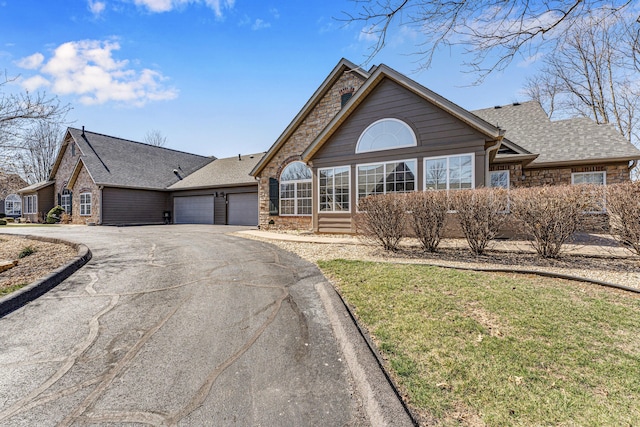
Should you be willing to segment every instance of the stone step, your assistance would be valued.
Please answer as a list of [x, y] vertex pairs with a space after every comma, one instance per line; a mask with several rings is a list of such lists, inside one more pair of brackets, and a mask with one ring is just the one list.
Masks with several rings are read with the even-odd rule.
[[10, 269], [16, 266], [17, 265], [17, 261], [14, 261], [0, 260], [0, 273]]

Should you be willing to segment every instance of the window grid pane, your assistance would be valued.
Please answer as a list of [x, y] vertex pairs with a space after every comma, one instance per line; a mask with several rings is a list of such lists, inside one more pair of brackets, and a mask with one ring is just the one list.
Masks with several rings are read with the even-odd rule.
[[358, 166], [358, 199], [371, 195], [383, 194], [397, 192], [402, 193], [415, 191], [415, 181], [416, 161], [407, 161], [391, 162], [372, 165]]
[[349, 211], [349, 167], [339, 167], [337, 168], [331, 168], [320, 170], [319, 177], [320, 211], [327, 212]]

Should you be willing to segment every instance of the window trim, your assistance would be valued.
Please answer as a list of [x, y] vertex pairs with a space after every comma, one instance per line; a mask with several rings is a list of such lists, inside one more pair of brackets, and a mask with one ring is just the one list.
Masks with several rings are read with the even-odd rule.
[[[326, 167], [318, 169], [317, 178], [318, 185], [317, 186], [318, 189], [317, 194], [317, 212], [320, 214], [338, 214], [351, 213], [352, 200], [351, 183], [352, 170], [351, 165], [341, 165], [343, 166]], [[320, 181], [321, 177], [320, 176], [322, 171], [329, 170], [333, 170], [333, 184], [334, 191], [335, 189], [335, 169], [340, 169], [342, 168], [346, 168], [348, 173], [348, 194], [349, 210], [335, 210], [335, 192], [333, 194], [334, 200], [333, 204], [334, 208], [333, 210], [320, 210], [321, 205], [320, 198], [320, 187], [321, 189]]]
[[[465, 153], [449, 155], [426, 157], [423, 158], [423, 178], [422, 182], [423, 186], [423, 191], [458, 191], [462, 189], [451, 189], [449, 179], [449, 167], [450, 159], [456, 157], [471, 156], [471, 190], [476, 188], [475, 176], [476, 172], [475, 161], [475, 153], [471, 152], [472, 153]], [[447, 163], [446, 168], [446, 189], [439, 190], [427, 189], [427, 167], [426, 163], [430, 160], [437, 160], [440, 159], [446, 159]]]
[[[414, 188], [413, 192], [417, 192], [419, 183], [418, 178], [418, 158], [412, 158], [410, 159], [402, 159], [386, 161], [356, 164], [355, 166], [356, 180], [355, 196], [356, 212], [359, 212], [358, 206], [357, 206], [360, 199], [359, 194], [360, 181], [359, 178], [359, 168], [364, 166], [383, 165], [392, 163], [407, 162], [413, 161], [415, 165], [415, 173]], [[386, 180], [387, 172], [385, 167], [385, 174], [384, 172], [385, 179], [383, 187], [384, 187], [384, 192], [380, 194], [388, 194], [386, 190]], [[409, 193], [412, 191], [408, 191], [403, 193], [395, 193], [398, 194], [402, 194]]]
[[[22, 206], [22, 198], [17, 194], [9, 194], [4, 201], [5, 215], [10, 216], [21, 216], [23, 211]], [[16, 213], [15, 204], [18, 203], [19, 205], [18, 213]], [[9, 212], [8, 205], [11, 204], [11, 209]]]
[[[313, 215], [313, 173], [310, 167], [303, 162], [298, 160], [289, 163], [284, 167], [280, 173], [278, 186], [279, 190], [278, 204], [279, 212], [279, 216], [285, 216], [294, 217], [296, 216], [309, 217]], [[308, 178], [296, 180], [282, 180], [282, 176], [286, 169], [294, 163], [300, 163], [306, 167], [311, 172], [311, 178]], [[294, 213], [283, 213], [282, 204], [283, 199], [282, 194], [283, 194], [282, 187], [283, 184], [294, 184], [294, 198], [286, 198], [283, 200], [294, 200]], [[310, 197], [298, 198], [298, 185], [302, 183], [308, 183], [312, 186], [310, 190], [311, 194]], [[303, 199], [309, 199], [311, 202], [310, 213], [298, 213], [298, 201]]]
[[576, 184], [575, 181], [575, 176], [578, 176], [594, 174], [601, 174], [603, 177], [603, 181], [602, 185], [605, 186], [607, 185], [606, 180], [607, 175], [606, 171], [590, 171], [588, 172], [572, 172], [571, 175], [571, 184], [574, 185], [581, 185], [585, 184], [598, 185], [600, 184], [584, 183], [580, 183]]
[[507, 179], [507, 187], [504, 189], [510, 189], [510, 184], [511, 186], [510, 179], [510, 171], [508, 170], [498, 170], [494, 171], [489, 171], [489, 184], [491, 188], [504, 188], [502, 187], [495, 187], [491, 185], [492, 180], [491, 177], [493, 174], [502, 173], [506, 173]]
[[[79, 194], [79, 203], [80, 216], [92, 216], [92, 193], [90, 192], [84, 192]], [[89, 197], [89, 201], [87, 204], [86, 199], [87, 195]], [[83, 203], [83, 199], [84, 197], [85, 201]], [[89, 208], [87, 214], [87, 207]]]
[[23, 196], [22, 213], [24, 215], [30, 215], [37, 214], [38, 207], [37, 200], [37, 195], [35, 194]]
[[[355, 152], [356, 154], [392, 150], [413, 147], [417, 147], [417, 138], [415, 133], [412, 127], [408, 125], [405, 121], [395, 118], [388, 117], [386, 118], [380, 119], [370, 124], [360, 135], [357, 142]], [[393, 121], [401, 124], [407, 129], [408, 129], [413, 140], [411, 144], [407, 144], [399, 146], [381, 148], [369, 149], [361, 149], [360, 146], [363, 137], [371, 128], [384, 121]]]

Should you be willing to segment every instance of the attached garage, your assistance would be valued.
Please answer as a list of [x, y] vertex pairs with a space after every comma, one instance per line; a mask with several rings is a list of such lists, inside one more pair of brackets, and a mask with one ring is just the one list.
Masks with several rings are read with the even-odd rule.
[[254, 193], [242, 193], [228, 194], [228, 225], [243, 225], [254, 226], [258, 224], [258, 192]]
[[209, 195], [207, 196], [188, 196], [174, 197], [174, 224], [214, 224], [214, 196]]

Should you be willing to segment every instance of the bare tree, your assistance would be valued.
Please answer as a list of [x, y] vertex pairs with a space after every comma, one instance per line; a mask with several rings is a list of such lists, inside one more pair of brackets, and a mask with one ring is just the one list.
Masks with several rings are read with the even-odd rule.
[[61, 104], [58, 98], [49, 96], [44, 91], [33, 94], [29, 92], [10, 93], [6, 91], [7, 85], [14, 81], [5, 75], [3, 80], [0, 84], [0, 168], [17, 173], [18, 158], [23, 151], [27, 149], [29, 137], [41, 124], [61, 124], [65, 122], [66, 115], [71, 108], [69, 104]]
[[[472, 59], [466, 64], [479, 74], [479, 81], [494, 70], [504, 69], [516, 55], [533, 56], [542, 48], [554, 49], [556, 40], [569, 30], [586, 15], [596, 10], [607, 16], [614, 16], [628, 28], [639, 34], [638, 16], [634, 14], [634, 2], [630, 0], [549, 0], [541, 1], [519, 0], [354, 0], [358, 10], [355, 14], [344, 12], [344, 21], [362, 23], [364, 36], [374, 39], [370, 54], [365, 62], [370, 62], [376, 54], [384, 48], [388, 38], [393, 32], [408, 29], [418, 35], [415, 54], [419, 56], [419, 62], [422, 67], [429, 67], [438, 48], [455, 45], [463, 46]], [[637, 43], [628, 56], [639, 53]]]
[[22, 148], [16, 150], [17, 160], [17, 165], [20, 175], [24, 177], [28, 183], [36, 183], [48, 180], [62, 141], [64, 134], [64, 130], [61, 125], [55, 123], [39, 122], [36, 126], [29, 131], [26, 137]]
[[147, 132], [144, 137], [144, 143], [151, 145], [160, 147], [164, 147], [167, 143], [167, 139], [160, 130], [155, 130], [155, 129]]
[[539, 74], [529, 80], [526, 87], [527, 95], [533, 99], [539, 101], [551, 116], [564, 117], [587, 117], [600, 124], [611, 123], [630, 142], [638, 145], [640, 134], [640, 84], [637, 73], [636, 64], [629, 54], [636, 40], [634, 35], [615, 18], [592, 14], [576, 24], [560, 42], [555, 52], [543, 58], [543, 67]]

